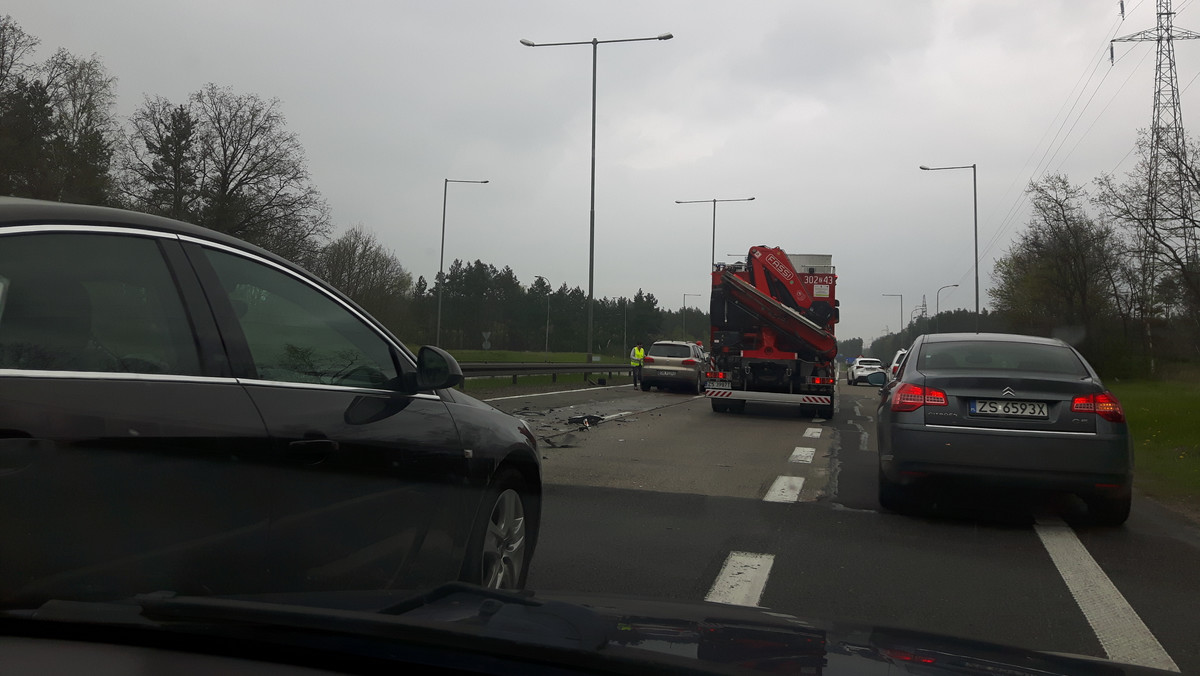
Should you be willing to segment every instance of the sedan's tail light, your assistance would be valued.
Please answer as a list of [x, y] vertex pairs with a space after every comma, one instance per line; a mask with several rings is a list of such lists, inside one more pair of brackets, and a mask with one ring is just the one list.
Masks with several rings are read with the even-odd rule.
[[654, 363], [654, 358], [649, 356], [645, 356], [643, 359], [643, 363]]
[[1071, 411], [1078, 413], [1094, 413], [1111, 422], [1125, 422], [1125, 416], [1119, 400], [1109, 390], [1102, 393], [1083, 395], [1075, 397], [1072, 402]]
[[946, 393], [935, 388], [928, 388], [906, 383], [900, 386], [894, 391], [891, 404], [891, 410], [895, 412], [910, 412], [919, 409], [922, 405], [935, 406], [948, 406], [948, 401]]
[[689, 358], [684, 360], [680, 363], [685, 366], [689, 366], [698, 364], [698, 361], [694, 359]]

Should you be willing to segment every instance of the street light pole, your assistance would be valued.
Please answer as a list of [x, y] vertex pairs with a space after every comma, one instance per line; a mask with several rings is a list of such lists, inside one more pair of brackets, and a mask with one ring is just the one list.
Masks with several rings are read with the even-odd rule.
[[940, 287], [935, 294], [935, 333], [940, 333], [940, 294], [942, 290], [949, 288], [957, 288], [959, 284], [953, 284]]
[[905, 326], [903, 320], [903, 294], [891, 294], [885, 293], [881, 296], [890, 297], [898, 297], [900, 300], [900, 328], [898, 331], [898, 335], [901, 335]]
[[710, 265], [710, 271], [715, 265], [715, 243], [716, 221], [716, 207], [718, 202], [729, 202], [754, 201], [755, 197], [747, 198], [723, 199], [699, 200], [685, 200], [687, 201], [676, 200], [675, 204], [707, 203], [712, 202], [712, 251]]
[[965, 169], [971, 169], [973, 185], [974, 242], [974, 272], [976, 333], [979, 333], [980, 323], [979, 279], [978, 216], [977, 181], [977, 164], [969, 165], [934, 167], [922, 165], [918, 168], [927, 171]]
[[588, 298], [587, 319], [587, 361], [591, 363], [593, 354], [594, 281], [595, 204], [596, 145], [597, 71], [598, 44], [660, 40], [668, 40], [673, 38], [672, 33], [664, 33], [654, 37], [624, 39], [579, 41], [548, 43], [536, 43], [527, 39], [521, 39], [520, 44], [529, 47], [587, 45], [592, 45], [592, 97], [591, 120], [591, 165], [590, 184]]
[[683, 333], [685, 338], [687, 338], [686, 327], [686, 311], [687, 307], [686, 302], [686, 298], [690, 296], [700, 297], [704, 294], [688, 293], [683, 293], [683, 306], [681, 310], [681, 315], [683, 326]]
[[438, 299], [435, 344], [441, 346], [440, 336], [443, 288], [445, 283], [444, 274], [444, 258], [446, 213], [448, 186], [449, 182], [487, 184], [489, 180], [459, 180], [444, 178], [444, 184], [440, 250], [438, 284]]

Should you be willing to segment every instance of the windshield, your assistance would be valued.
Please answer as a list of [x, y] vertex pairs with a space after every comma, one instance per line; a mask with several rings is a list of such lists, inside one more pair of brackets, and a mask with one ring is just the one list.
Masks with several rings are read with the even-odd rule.
[[[1200, 169], [1200, 1], [872, 0], [833, 2], [375, 0], [288, 2], [8, 0], [0, 11], [0, 611], [5, 619], [60, 618], [108, 603], [195, 630], [185, 615], [219, 599], [375, 612], [398, 624], [446, 619], [412, 600], [450, 583], [482, 588], [509, 611], [440, 596], [477, 635], [464, 652], [546, 628], [522, 615], [544, 599], [617, 616], [601, 631], [563, 610], [577, 643], [618, 644], [721, 665], [814, 674], [839, 674], [856, 655], [878, 670], [1074, 673], [1072, 666], [950, 658], [964, 643], [907, 644], [907, 632], [1200, 673]], [[227, 637], [257, 634], [225, 615]], [[559, 642], [527, 641], [549, 656]]]
[[691, 356], [691, 351], [689, 347], [685, 345], [665, 344], [653, 344], [650, 348], [647, 354], [654, 356], [684, 358]]
[[1033, 371], [1085, 377], [1089, 374], [1074, 352], [1067, 347], [1047, 345], [997, 342], [929, 342], [922, 346], [917, 363], [918, 370], [925, 371], [930, 370]]

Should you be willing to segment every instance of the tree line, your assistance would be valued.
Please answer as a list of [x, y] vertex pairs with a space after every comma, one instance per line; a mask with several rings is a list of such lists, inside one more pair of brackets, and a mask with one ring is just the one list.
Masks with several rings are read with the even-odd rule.
[[[1093, 179], [1090, 188], [1057, 173], [1030, 182], [1026, 190], [1032, 207], [1029, 222], [996, 263], [989, 293], [993, 307], [980, 318], [981, 330], [1022, 333], [1059, 337], [1079, 348], [1101, 373], [1122, 376], [1156, 375], [1181, 364], [1200, 362], [1200, 225], [1195, 210], [1200, 202], [1200, 146], [1189, 139], [1184, 152], [1155, 157], [1148, 132], [1141, 133], [1137, 147], [1139, 162], [1123, 177], [1105, 174]], [[889, 355], [941, 321], [941, 331], [974, 331], [974, 314], [961, 310], [915, 321], [900, 333], [880, 337], [871, 344], [873, 356]]]
[[[385, 247], [368, 227], [360, 223], [337, 234], [329, 206], [311, 179], [300, 137], [288, 129], [281, 101], [209, 83], [179, 101], [149, 94], [129, 116], [116, 113], [116, 80], [97, 55], [79, 56], [61, 48], [42, 62], [34, 59], [41, 40], [25, 32], [11, 16], [0, 17], [0, 195], [119, 207], [186, 221], [243, 239], [306, 267], [354, 299], [406, 341], [420, 345], [436, 340], [439, 294], [441, 299], [441, 343], [451, 348], [527, 350], [587, 352], [587, 296], [578, 286], [553, 289], [543, 277], [523, 285], [510, 268], [455, 260], [443, 278], [414, 280], [392, 250]], [[705, 339], [708, 313], [693, 307], [678, 312], [662, 310], [653, 294], [639, 290], [631, 297], [595, 299], [593, 353], [626, 354], [632, 342], [671, 338]]]

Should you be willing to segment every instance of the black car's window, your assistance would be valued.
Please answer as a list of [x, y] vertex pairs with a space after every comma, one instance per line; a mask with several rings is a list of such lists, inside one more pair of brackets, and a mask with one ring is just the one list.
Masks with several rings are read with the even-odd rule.
[[0, 237], [0, 277], [5, 278], [5, 291], [0, 310], [0, 368], [70, 371], [200, 375], [197, 345], [177, 289], [155, 239], [125, 235], [70, 233], [38, 233]]
[[380, 386], [397, 375], [390, 346], [376, 331], [324, 293], [296, 278], [263, 264], [225, 252], [204, 249], [231, 301], [247, 341], [259, 378], [278, 381], [368, 387]]
[[648, 355], [660, 357], [685, 358], [691, 356], [689, 346], [685, 345], [665, 344], [653, 344], [648, 352]]
[[1026, 371], [1083, 376], [1089, 375], [1085, 366], [1071, 349], [1061, 346], [1025, 343], [990, 341], [964, 341], [927, 343], [921, 347], [917, 368], [922, 371], [939, 370], [973, 370]]

